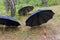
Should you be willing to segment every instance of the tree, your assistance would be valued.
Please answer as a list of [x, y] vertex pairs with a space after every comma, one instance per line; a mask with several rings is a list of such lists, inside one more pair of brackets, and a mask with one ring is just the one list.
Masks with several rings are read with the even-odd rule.
[[14, 17], [16, 12], [16, 7], [15, 7], [17, 0], [5, 0], [5, 5], [7, 13], [9, 10], [10, 12], [12, 17]]
[[42, 5], [45, 6], [47, 5], [47, 0], [42, 0]]

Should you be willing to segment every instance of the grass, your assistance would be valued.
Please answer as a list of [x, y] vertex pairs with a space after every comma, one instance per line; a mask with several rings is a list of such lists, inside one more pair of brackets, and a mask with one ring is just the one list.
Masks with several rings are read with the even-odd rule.
[[[26, 38], [32, 37], [31, 40], [34, 40], [38, 38], [35, 38], [37, 35], [40, 35], [40, 37], [43, 35], [42, 29], [41, 28], [30, 29], [30, 27], [27, 26], [25, 26], [25, 22], [28, 17], [28, 16], [14, 16], [17, 17], [17, 20], [23, 25], [19, 26], [19, 29], [16, 30], [9, 30], [9, 31], [5, 31], [3, 35], [0, 29], [0, 36], [1, 36], [0, 39], [3, 39], [4, 36], [4, 40], [6, 39], [6, 40], [10, 39], [10, 40], [17, 40], [20, 39], [20, 40], [25, 40]], [[50, 33], [53, 34], [55, 30], [56, 27], [58, 29], [60, 25], [59, 22], [56, 21], [59, 21], [60, 17], [59, 15], [60, 15], [60, 11], [59, 11], [60, 6], [52, 6], [52, 7], [47, 7], [48, 8], [53, 10], [55, 14], [52, 20], [48, 21], [48, 23], [46, 24], [47, 25], [47, 29], [49, 31], [49, 35]], [[39, 7], [38, 8], [36, 7], [34, 10], [40, 9]], [[45, 9], [46, 7], [45, 8], [41, 8], [41, 9]], [[5, 15], [7, 15], [5, 14]], [[58, 23], [58, 24], [57, 23]], [[58, 30], [59, 31], [59, 30]], [[53, 32], [52, 31], [53, 31]], [[55, 33], [56, 33], [56, 32]]]

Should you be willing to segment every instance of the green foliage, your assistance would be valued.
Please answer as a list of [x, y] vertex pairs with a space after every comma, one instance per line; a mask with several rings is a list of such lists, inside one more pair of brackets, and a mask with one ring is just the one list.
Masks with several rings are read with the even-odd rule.
[[[30, 5], [28, 4], [35, 6], [39, 6], [37, 7], [42, 6], [42, 2], [41, 1], [43, 0], [18, 0], [17, 5], [19, 6]], [[60, 0], [47, 0], [48, 6], [51, 5], [56, 4], [60, 4]], [[2, 5], [5, 0], [0, 0], [0, 5]]]
[[55, 5], [56, 5], [60, 4], [60, 0], [47, 0], [47, 2], [48, 6]]
[[[35, 7], [35, 9], [33, 11], [37, 10], [36, 9], [37, 7], [37, 9], [41, 7], [42, 7], [42, 0], [18, 0], [17, 4], [16, 5], [16, 13], [18, 16], [18, 11], [22, 6], [31, 5]], [[8, 13], [6, 12], [4, 2], [6, 0], [0, 0], [0, 14], [8, 15], [10, 15], [10, 13], [6, 14]], [[47, 0], [47, 6], [56, 5], [60, 4], [60, 0]], [[17, 16], [17, 18], [18, 18], [18, 17]]]
[[[43, 0], [19, 0], [17, 4], [22, 6], [25, 5], [30, 5], [28, 4], [39, 7], [42, 6], [42, 2], [41, 1]], [[47, 6], [60, 4], [60, 0], [47, 0]]]

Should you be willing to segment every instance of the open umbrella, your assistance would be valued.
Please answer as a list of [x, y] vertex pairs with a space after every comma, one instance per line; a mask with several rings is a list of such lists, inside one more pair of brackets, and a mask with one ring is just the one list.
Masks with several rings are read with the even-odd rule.
[[20, 25], [18, 21], [16, 19], [9, 16], [0, 15], [0, 24], [8, 26], [19, 26]]
[[52, 19], [52, 18], [54, 14], [55, 13], [51, 10], [45, 9], [47, 10], [37, 10], [37, 11], [32, 13], [28, 18], [26, 21], [26, 26], [32, 26], [30, 27], [34, 26], [38, 26], [44, 23], [48, 22], [48, 20]]
[[33, 10], [35, 8], [31, 5], [26, 5], [28, 6], [25, 6], [18, 10], [19, 15], [25, 15], [29, 12]]

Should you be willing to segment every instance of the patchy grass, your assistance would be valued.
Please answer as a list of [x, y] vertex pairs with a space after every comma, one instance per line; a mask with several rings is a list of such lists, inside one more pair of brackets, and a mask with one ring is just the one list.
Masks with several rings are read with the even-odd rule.
[[[18, 13], [16, 12], [16, 16], [14, 18], [16, 18], [22, 25], [18, 27], [18, 29], [14, 30], [12, 29], [13, 30], [5, 31], [4, 33], [2, 33], [2, 30], [0, 30], [0, 40], [19, 40], [20, 39], [20, 40], [46, 40], [47, 39], [47, 40], [52, 40], [53, 39], [53, 40], [58, 40], [58, 38], [57, 37], [55, 37], [56, 35], [60, 35], [60, 9], [59, 9], [60, 8], [60, 5], [57, 5], [57, 6], [51, 6], [51, 7], [38, 7], [36, 6], [33, 11], [30, 12], [31, 13], [39, 9], [50, 9], [53, 10], [54, 13], [56, 14], [54, 15], [53, 19], [47, 22], [45, 25], [42, 25], [47, 27], [46, 29], [48, 31], [47, 37], [43, 35], [42, 28], [35, 28], [35, 29], [31, 29], [29, 26], [25, 26], [25, 21], [26, 21], [26, 19], [28, 18], [29, 15], [28, 16], [18, 16]], [[10, 13], [8, 13], [5, 11], [5, 8], [4, 6], [3, 3], [0, 3], [0, 15], [10, 15]], [[17, 10], [18, 10], [18, 8], [20, 8], [20, 7], [18, 7], [18, 5], [16, 5], [17, 6]], [[0, 25], [0, 27], [3, 27]], [[23, 6], [24, 4], [23, 5], [21, 4]], [[19, 4], [20, 5], [20, 4]], [[1, 28], [2, 29], [2, 28]], [[59, 37], [60, 37], [60, 36]], [[60, 40], [60, 39], [59, 39]]]
[[[60, 8], [60, 6], [51, 6], [51, 7], [40, 8], [38, 7], [38, 8], [37, 7], [34, 10], [37, 10], [37, 9], [46, 9], [46, 8], [52, 9], [55, 14], [52, 20], [49, 21], [44, 25], [43, 26], [46, 26], [47, 28], [46, 29], [48, 31], [47, 37], [43, 35], [42, 28], [34, 28], [34, 29], [32, 29], [29, 26], [25, 26], [25, 22], [29, 15], [28, 16], [19, 16], [17, 15], [15, 16], [15, 17], [22, 25], [18, 27], [18, 29], [17, 30], [9, 30], [9, 31], [6, 31], [4, 33], [2, 33], [2, 30], [0, 30], [0, 38], [1, 40], [19, 40], [20, 39], [20, 40], [46, 40], [47, 39], [47, 40], [52, 40], [53, 39], [53, 40], [57, 40], [59, 38], [55, 37], [56, 35], [60, 35], [60, 11], [59, 11], [60, 10], [59, 8]], [[1, 12], [4, 12], [1, 10]], [[6, 15], [7, 13], [5, 15]], [[16, 16], [17, 16], [17, 17]], [[59, 37], [60, 37], [60, 36]], [[55, 38], [54, 37], [55, 37]]]

